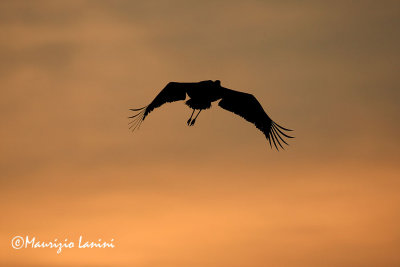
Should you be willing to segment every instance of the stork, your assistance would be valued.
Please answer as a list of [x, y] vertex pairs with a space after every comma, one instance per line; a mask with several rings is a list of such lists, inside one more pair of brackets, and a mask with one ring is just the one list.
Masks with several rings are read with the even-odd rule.
[[[207, 81], [195, 82], [190, 83], [172, 82], [168, 83], [149, 105], [143, 107], [138, 109], [129, 109], [137, 113], [128, 118], [134, 119], [128, 124], [131, 124], [130, 128], [133, 131], [138, 128], [150, 112], [166, 103], [185, 100], [187, 94], [190, 98], [184, 103], [193, 110], [190, 117], [187, 122], [187, 126], [193, 126], [201, 111], [211, 107], [211, 103], [220, 100], [218, 104], [220, 107], [236, 114], [255, 125], [266, 137], [272, 149], [271, 139], [277, 151], [279, 150], [278, 145], [283, 149], [281, 142], [288, 145], [284, 138], [295, 138], [284, 133], [291, 130], [283, 127], [276, 123], [268, 116], [259, 102], [252, 94], [245, 93], [222, 87], [219, 80], [214, 81], [208, 80]], [[196, 110], [198, 110], [197, 114], [193, 117]]]

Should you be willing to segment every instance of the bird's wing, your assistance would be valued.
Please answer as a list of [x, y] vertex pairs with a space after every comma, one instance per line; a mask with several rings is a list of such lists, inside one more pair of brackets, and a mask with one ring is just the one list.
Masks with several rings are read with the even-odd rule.
[[259, 130], [263, 132], [269, 142], [269, 143], [272, 148], [271, 138], [277, 150], [279, 150], [277, 144], [283, 149], [282, 142], [288, 145], [282, 136], [289, 138], [294, 138], [288, 135], [283, 131], [292, 131], [283, 127], [274, 122], [266, 113], [259, 102], [253, 95], [246, 93], [240, 92], [225, 88], [222, 99], [218, 105], [222, 108], [232, 112], [240, 116], [250, 122], [254, 124]]
[[166, 103], [174, 102], [176, 101], [185, 100], [186, 96], [187, 84], [183, 83], [170, 82], [155, 98], [149, 105], [138, 109], [129, 109], [137, 113], [133, 115], [128, 118], [134, 119], [128, 124], [131, 124], [130, 128], [133, 131], [140, 126], [141, 123], [146, 117], [150, 112]]

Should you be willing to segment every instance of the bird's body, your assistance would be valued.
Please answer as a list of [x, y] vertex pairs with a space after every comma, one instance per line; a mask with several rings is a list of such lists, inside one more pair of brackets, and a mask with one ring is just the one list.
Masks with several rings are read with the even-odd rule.
[[223, 92], [222, 92], [224, 88], [214, 82], [210, 81], [204, 81], [197, 83], [177, 83], [176, 82], [177, 86], [181, 86], [184, 88], [189, 88], [185, 91], [190, 98], [185, 104], [191, 108], [200, 110], [207, 109], [211, 107], [211, 103], [216, 101], [222, 98]]
[[[287, 143], [281, 136], [282, 135], [288, 138], [294, 138], [284, 133], [284, 131], [292, 131], [273, 122], [265, 112], [260, 104], [253, 95], [236, 91], [222, 87], [219, 80], [214, 81], [209, 80], [200, 82], [188, 83], [170, 82], [156, 97], [149, 105], [139, 109], [130, 109], [133, 111], [139, 111], [138, 113], [130, 117], [135, 120], [130, 121], [132, 130], [136, 129], [152, 110], [168, 102], [173, 102], [186, 99], [186, 94], [191, 98], [184, 103], [193, 110], [192, 114], [187, 123], [190, 126], [194, 125], [196, 119], [202, 110], [211, 108], [211, 103], [220, 100], [219, 106], [240, 116], [252, 123], [260, 130], [264, 133], [271, 146], [271, 139], [278, 150], [277, 144], [283, 148], [280, 142]], [[193, 120], [195, 110], [200, 110]]]

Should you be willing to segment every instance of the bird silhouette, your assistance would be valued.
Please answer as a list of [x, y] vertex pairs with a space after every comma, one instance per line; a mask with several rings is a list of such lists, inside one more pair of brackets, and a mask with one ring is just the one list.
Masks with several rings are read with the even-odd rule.
[[[272, 149], [271, 139], [277, 151], [279, 150], [278, 145], [283, 149], [281, 142], [288, 145], [284, 138], [295, 138], [285, 133], [285, 131], [293, 131], [277, 124], [268, 116], [256, 98], [251, 94], [237, 91], [222, 87], [219, 80], [214, 81], [208, 80], [206, 81], [188, 83], [172, 82], [168, 83], [164, 89], [160, 92], [150, 104], [138, 109], [129, 109], [137, 113], [128, 118], [134, 119], [129, 123], [132, 131], [139, 128], [141, 124], [150, 112], [166, 103], [169, 103], [186, 99], [186, 94], [191, 98], [184, 103], [193, 110], [190, 117], [187, 122], [188, 126], [193, 126], [197, 118], [202, 110], [210, 108], [213, 101], [221, 100], [218, 104], [220, 107], [236, 114], [255, 125], [266, 137]], [[193, 117], [196, 109], [198, 112], [194, 118]]]

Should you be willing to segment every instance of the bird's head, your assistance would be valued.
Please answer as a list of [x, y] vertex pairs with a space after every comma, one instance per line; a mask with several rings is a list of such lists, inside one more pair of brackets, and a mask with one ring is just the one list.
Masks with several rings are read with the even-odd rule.
[[215, 80], [214, 83], [215, 85], [220, 86], [221, 86], [221, 84], [220, 80]]

